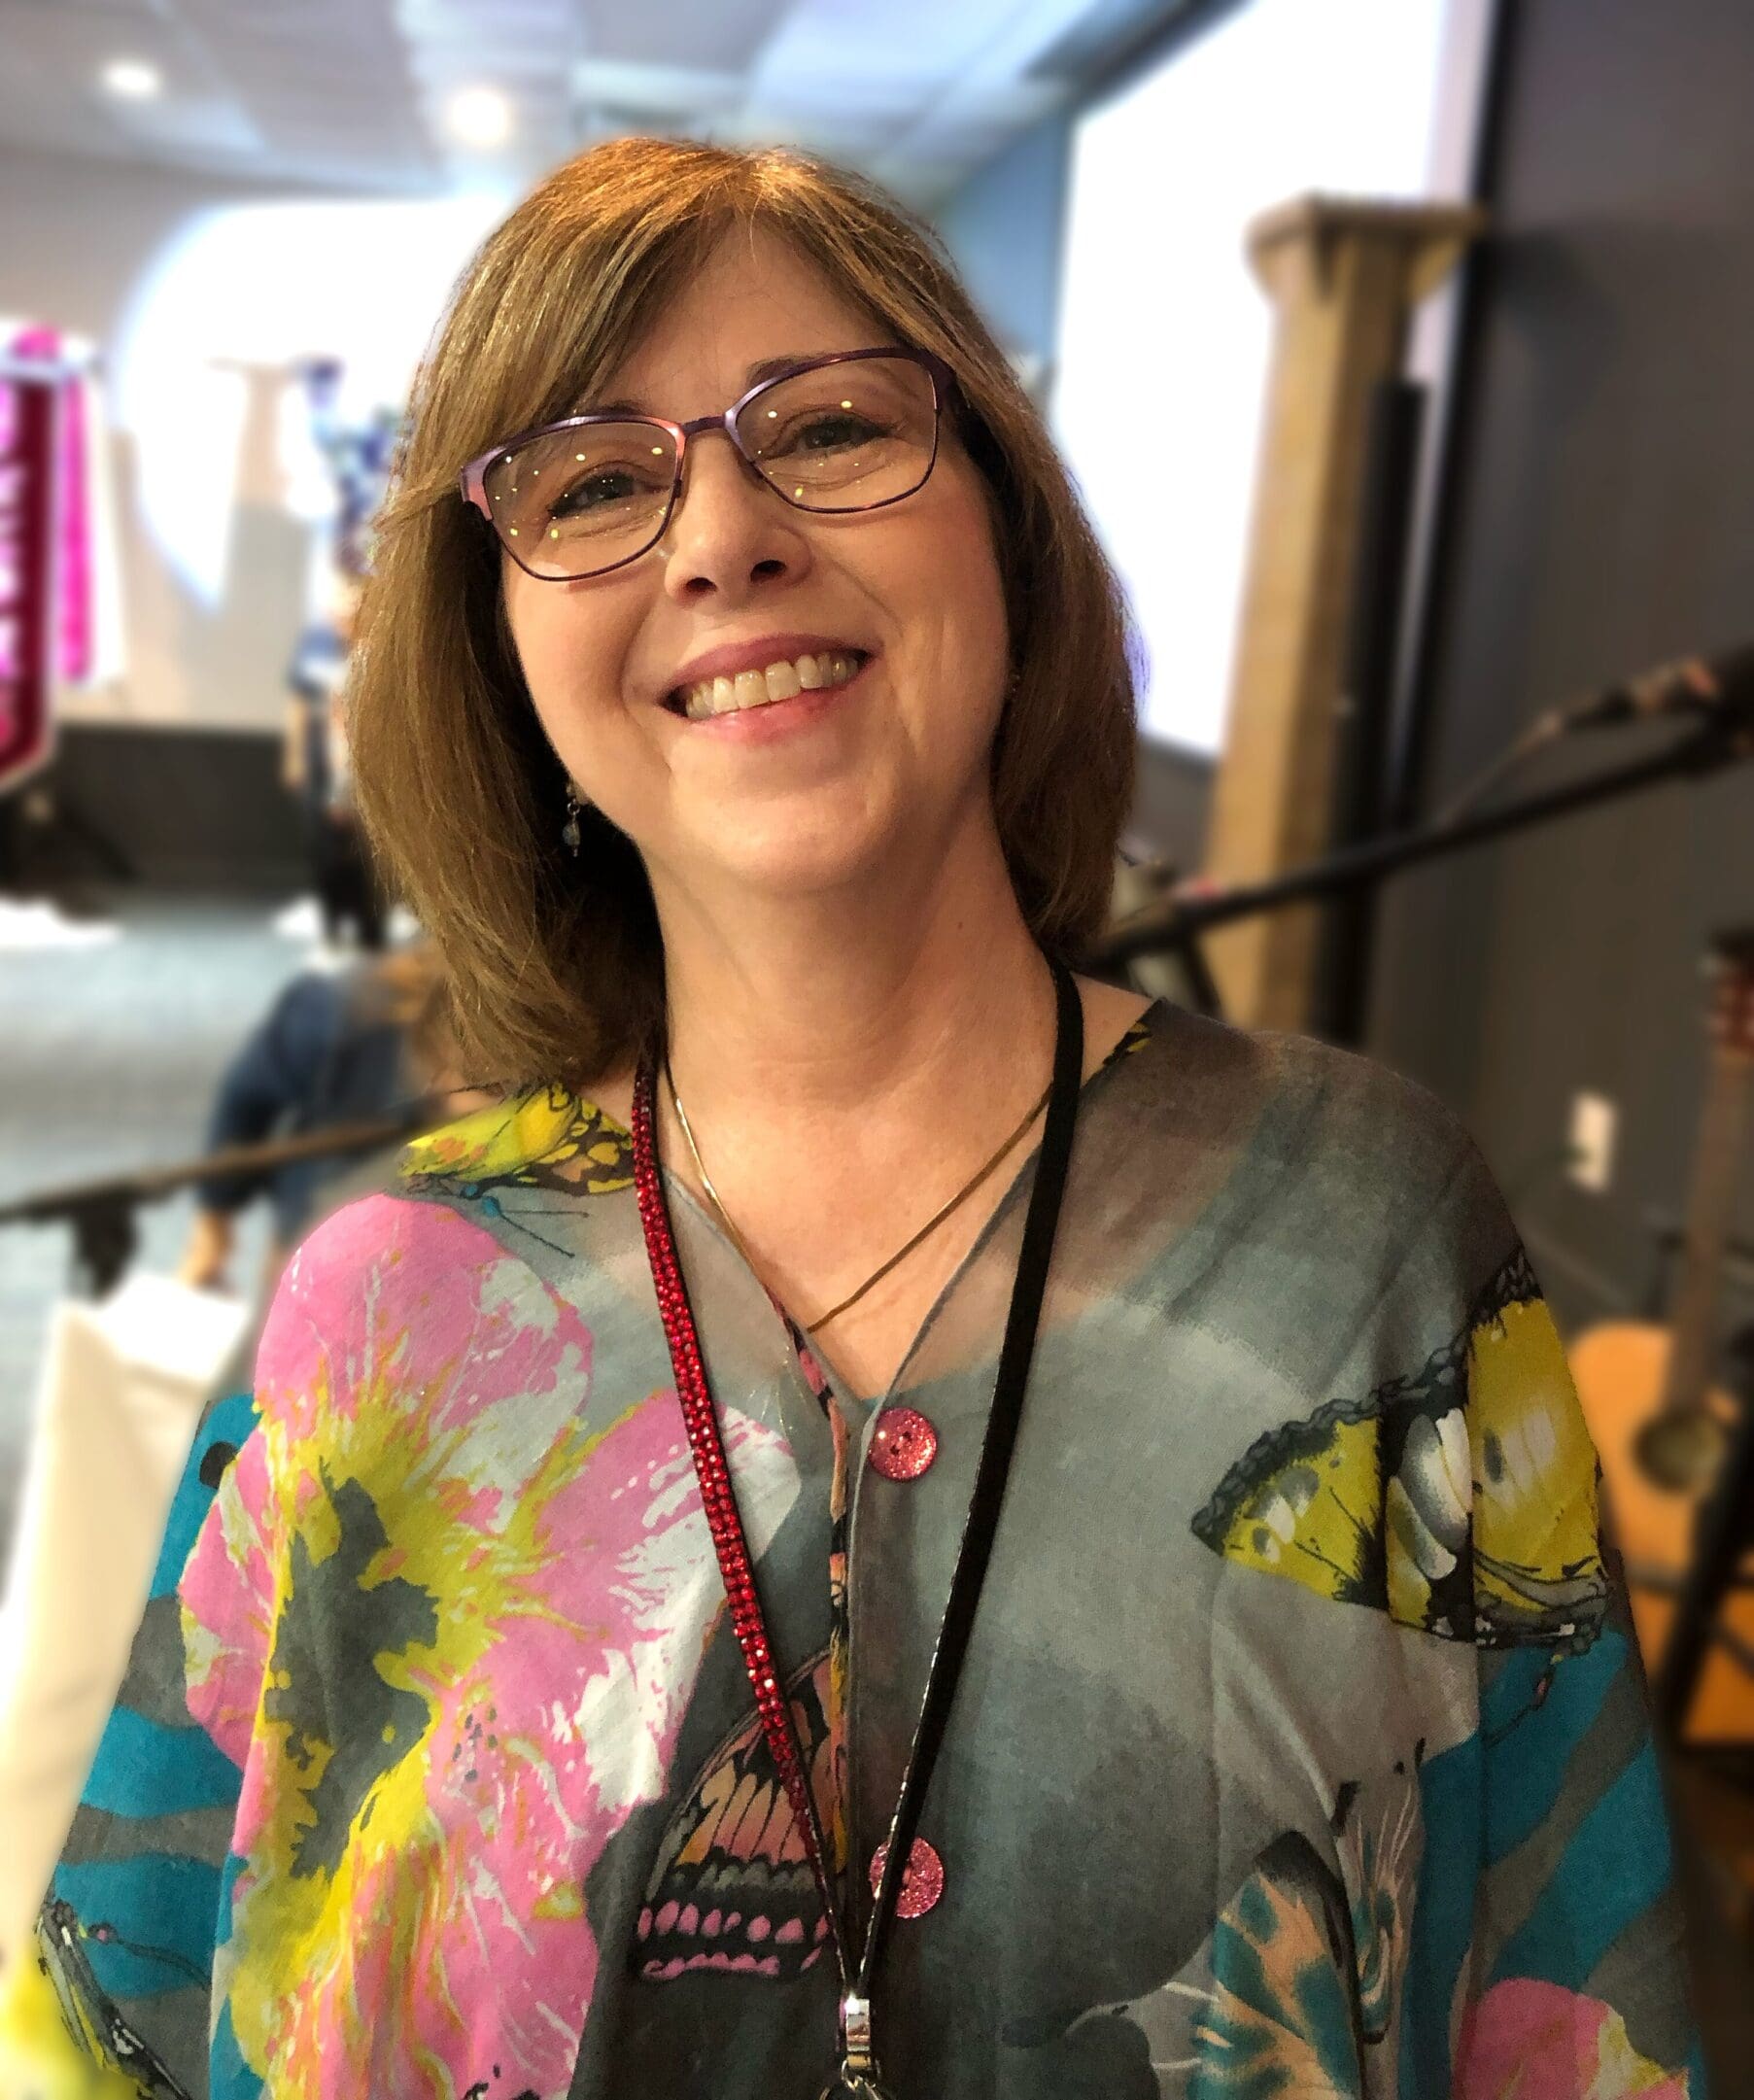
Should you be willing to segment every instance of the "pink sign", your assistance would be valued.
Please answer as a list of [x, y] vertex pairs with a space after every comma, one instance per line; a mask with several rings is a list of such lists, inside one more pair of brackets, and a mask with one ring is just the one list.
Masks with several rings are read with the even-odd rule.
[[10, 788], [48, 760], [52, 748], [51, 660], [54, 627], [52, 610], [54, 498], [55, 380], [0, 375], [0, 792]]
[[[87, 391], [83, 378], [63, 370], [58, 397], [58, 528], [55, 560], [59, 629], [59, 677], [76, 683], [89, 676], [92, 657], [92, 592], [90, 536], [86, 512], [86, 444]], [[16, 335], [5, 348], [14, 359], [45, 360], [59, 365], [64, 342], [57, 329], [33, 324]]]

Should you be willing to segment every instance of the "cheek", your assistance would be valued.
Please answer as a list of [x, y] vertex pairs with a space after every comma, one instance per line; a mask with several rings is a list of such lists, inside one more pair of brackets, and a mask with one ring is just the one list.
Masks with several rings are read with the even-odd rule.
[[560, 643], [564, 626], [565, 586], [543, 585], [514, 569], [505, 577], [502, 592], [506, 625], [533, 700], [541, 710], [549, 704], [567, 656]]
[[567, 720], [588, 709], [599, 708], [614, 697], [617, 669], [625, 652], [625, 643], [618, 640], [614, 607], [571, 585], [535, 580], [511, 566], [502, 587], [505, 623], [534, 706], [552, 736]]
[[501, 622], [537, 710], [542, 712], [547, 682], [546, 668], [547, 651], [544, 645], [544, 608], [530, 580], [508, 563], [503, 568], [501, 581]]
[[947, 477], [946, 495], [951, 499], [945, 531], [949, 543], [946, 553], [945, 568], [966, 599], [972, 618], [979, 621], [984, 636], [996, 625], [1002, 636], [1008, 625], [996, 537], [1000, 526], [987, 485], [970, 461], [959, 451], [951, 455], [952, 473]]
[[964, 684], [996, 706], [1004, 685], [1009, 658], [1009, 623], [990, 513], [971, 473], [968, 482], [949, 489], [929, 539], [916, 549], [915, 602], [932, 607], [935, 616], [922, 624], [922, 636]]

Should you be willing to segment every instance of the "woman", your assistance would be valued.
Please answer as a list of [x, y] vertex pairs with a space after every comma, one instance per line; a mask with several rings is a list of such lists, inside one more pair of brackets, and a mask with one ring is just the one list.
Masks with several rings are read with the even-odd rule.
[[[130, 1720], [131, 1765], [103, 1756], [45, 1914], [44, 1947], [75, 2018], [177, 2090], [291, 2095], [1377, 2095], [1697, 2093], [1660, 1793], [1621, 1590], [1598, 1549], [1594, 1462], [1537, 1285], [1477, 1151], [1428, 1094], [1316, 1042], [1229, 1030], [1065, 971], [1099, 922], [1130, 780], [1131, 695], [1115, 590], [1035, 416], [928, 240], [859, 185], [794, 157], [625, 140], [561, 169], [489, 242], [464, 280], [425, 373], [364, 616], [353, 737], [362, 810], [445, 957], [463, 1041], [507, 1101], [414, 1148], [396, 1191], [349, 1206], [306, 1241], [276, 1296], [252, 1398], [200, 1438], [158, 1587], [182, 1638], [135, 1687], [184, 1748], [175, 1791]], [[1118, 401], [1117, 434], [1151, 471], [1150, 425]], [[172, 1798], [152, 1863], [114, 1864]]]

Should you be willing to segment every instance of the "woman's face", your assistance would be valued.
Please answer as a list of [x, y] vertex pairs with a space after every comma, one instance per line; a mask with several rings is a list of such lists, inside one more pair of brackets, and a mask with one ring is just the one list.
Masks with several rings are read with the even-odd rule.
[[[1003, 698], [1007, 660], [1006, 611], [982, 485], [945, 417], [936, 465], [922, 488], [887, 509], [838, 516], [798, 511], [750, 473], [727, 438], [713, 431], [690, 439], [682, 498], [660, 543], [622, 568], [579, 581], [539, 581], [503, 560], [506, 613], [533, 703], [554, 748], [579, 787], [640, 848], [662, 906], [677, 889], [710, 907], [739, 886], [793, 897], [941, 862], [962, 826], [991, 822], [986, 766]], [[730, 233], [632, 357], [606, 378], [602, 396], [679, 423], [722, 412], [746, 391], [759, 362], [881, 345], [884, 335], [775, 235]], [[759, 667], [839, 649], [867, 659], [848, 684], [758, 707], [693, 721], [667, 703], [705, 656], [748, 647]]]

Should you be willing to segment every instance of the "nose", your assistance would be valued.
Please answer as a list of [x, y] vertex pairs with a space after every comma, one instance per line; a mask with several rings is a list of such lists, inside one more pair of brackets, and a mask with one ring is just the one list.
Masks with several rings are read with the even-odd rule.
[[718, 594], [735, 602], [751, 591], [800, 577], [809, 568], [809, 543], [787, 506], [760, 478], [722, 432], [709, 430], [691, 436], [685, 458], [683, 488], [659, 549], [665, 561], [665, 590], [677, 598], [692, 601]]

